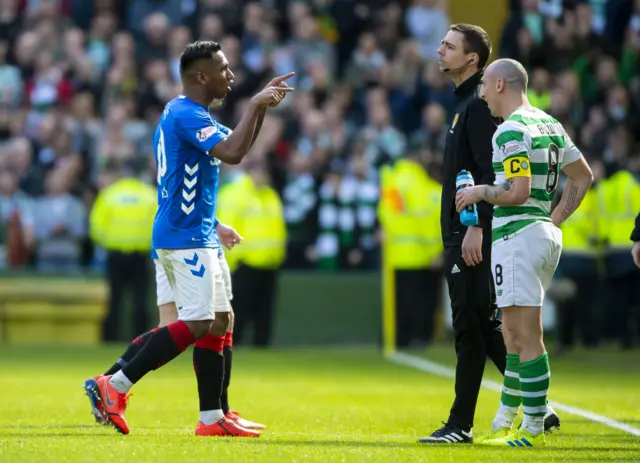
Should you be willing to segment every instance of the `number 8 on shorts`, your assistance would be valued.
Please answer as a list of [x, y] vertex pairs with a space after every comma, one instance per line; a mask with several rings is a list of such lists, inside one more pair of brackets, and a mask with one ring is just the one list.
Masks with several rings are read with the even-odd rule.
[[497, 304], [500, 308], [513, 306], [534, 307], [539, 307], [543, 305], [544, 296], [556, 270], [562, 249], [562, 237], [559, 229], [549, 222], [539, 222], [506, 239], [495, 241], [492, 246], [492, 270], [495, 286]]

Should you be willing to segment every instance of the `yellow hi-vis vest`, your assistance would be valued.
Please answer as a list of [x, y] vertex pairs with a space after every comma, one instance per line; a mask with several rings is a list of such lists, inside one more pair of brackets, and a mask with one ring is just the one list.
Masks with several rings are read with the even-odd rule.
[[381, 173], [381, 197], [378, 209], [378, 214], [383, 230], [389, 257], [389, 264], [395, 269], [418, 269], [427, 268], [443, 251], [439, 223], [441, 186], [427, 175], [422, 166], [411, 160], [400, 160], [392, 167], [384, 167]]
[[150, 251], [152, 244], [152, 229], [157, 207], [157, 194], [156, 189], [135, 178], [125, 178], [114, 183], [100, 192], [97, 197], [90, 215], [90, 237], [97, 244], [110, 251], [118, 251], [126, 253]]
[[596, 245], [599, 239], [598, 226], [599, 228], [597, 192], [595, 188], [591, 188], [586, 194], [580, 206], [561, 226], [563, 237], [563, 252], [566, 253], [590, 255], [595, 255], [598, 250]]
[[597, 189], [599, 213], [598, 217], [599, 229], [602, 237], [610, 249], [630, 249], [633, 243], [628, 240], [635, 224], [635, 218], [640, 208], [640, 186], [630, 172], [621, 170], [602, 182]]
[[252, 267], [262, 269], [278, 269], [285, 259], [286, 251], [286, 226], [283, 213], [283, 205], [276, 191], [269, 186], [257, 187], [247, 174], [232, 183], [225, 186], [221, 189], [218, 197], [217, 218], [221, 222], [234, 228], [244, 239], [243, 243], [237, 245], [230, 251], [225, 252], [231, 269], [234, 270], [240, 262]]

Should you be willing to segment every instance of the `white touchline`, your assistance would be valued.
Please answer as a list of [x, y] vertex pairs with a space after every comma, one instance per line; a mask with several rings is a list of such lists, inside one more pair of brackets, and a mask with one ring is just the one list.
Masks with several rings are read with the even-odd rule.
[[[403, 353], [395, 353], [386, 357], [391, 362], [398, 364], [411, 367], [424, 372], [446, 377], [455, 378], [455, 369], [445, 366], [429, 360]], [[557, 410], [562, 411], [588, 419], [613, 428], [621, 430], [636, 436], [640, 436], [640, 429], [595, 413], [569, 405], [550, 400], [549, 404]], [[481, 385], [485, 388], [496, 392], [501, 392], [503, 385], [491, 380], [483, 380]]]

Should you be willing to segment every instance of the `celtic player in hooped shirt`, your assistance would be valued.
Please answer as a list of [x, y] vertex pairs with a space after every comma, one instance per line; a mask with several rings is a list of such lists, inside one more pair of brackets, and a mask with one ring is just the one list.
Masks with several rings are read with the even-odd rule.
[[[493, 115], [505, 119], [493, 136], [493, 167], [496, 177], [495, 186], [483, 185], [464, 189], [457, 194], [456, 206], [459, 211], [471, 204], [483, 199], [495, 205], [492, 229], [492, 263], [497, 302], [503, 317], [503, 335], [507, 349], [507, 364], [499, 410], [494, 420], [491, 433], [479, 442], [486, 445], [525, 448], [545, 444], [543, 426], [548, 409], [547, 399], [550, 381], [550, 368], [543, 341], [541, 309], [546, 290], [554, 275], [562, 250], [562, 235], [558, 226], [577, 209], [593, 181], [591, 169], [560, 123], [548, 114], [531, 106], [526, 98], [528, 76], [521, 64], [513, 60], [501, 59], [491, 64], [483, 77], [481, 93]], [[552, 212], [551, 207], [561, 171], [567, 175], [567, 183], [558, 206]], [[513, 430], [513, 424], [521, 404], [524, 414], [522, 425]]]
[[221, 353], [229, 322], [229, 303], [219, 259], [219, 243], [215, 234], [216, 218], [215, 214], [219, 169], [221, 163], [238, 164], [250, 149], [266, 109], [277, 105], [291, 89], [284, 82], [292, 73], [274, 79], [260, 92], [254, 96], [236, 128], [232, 131], [212, 120], [208, 108], [214, 100], [223, 99], [230, 90], [234, 76], [219, 45], [211, 41], [198, 41], [188, 45], [181, 56], [180, 71], [184, 94], [167, 103], [154, 136], [154, 147], [157, 167], [158, 209], [153, 229], [153, 247], [166, 273], [178, 311], [178, 321], [154, 330], [142, 348], [121, 370], [112, 375], [101, 376], [96, 381], [96, 393], [102, 405], [104, 418], [123, 434], [130, 433], [124, 414], [130, 388], [149, 372], [166, 364], [192, 344], [212, 354], [203, 358], [196, 372], [200, 402], [200, 419], [196, 428], [196, 435], [207, 436], [219, 435], [258, 436], [257, 432], [243, 428], [224, 416], [220, 401], [224, 371], [224, 363]]

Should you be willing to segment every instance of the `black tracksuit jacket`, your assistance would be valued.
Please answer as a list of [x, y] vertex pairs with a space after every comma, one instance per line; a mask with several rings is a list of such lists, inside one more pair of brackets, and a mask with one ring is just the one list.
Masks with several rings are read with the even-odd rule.
[[[447, 135], [443, 164], [443, 185], [441, 201], [441, 228], [443, 244], [447, 246], [460, 246], [467, 228], [462, 225], [455, 207], [456, 185], [457, 174], [464, 169], [471, 172], [476, 184], [493, 184], [495, 177], [492, 166], [492, 137], [501, 119], [492, 117], [487, 105], [479, 96], [480, 84], [482, 73], [478, 72], [465, 81], [455, 89], [457, 104], [454, 117]], [[491, 243], [491, 224], [493, 213], [493, 205], [481, 200], [477, 205], [480, 222], [484, 232], [483, 244], [486, 246]]]

